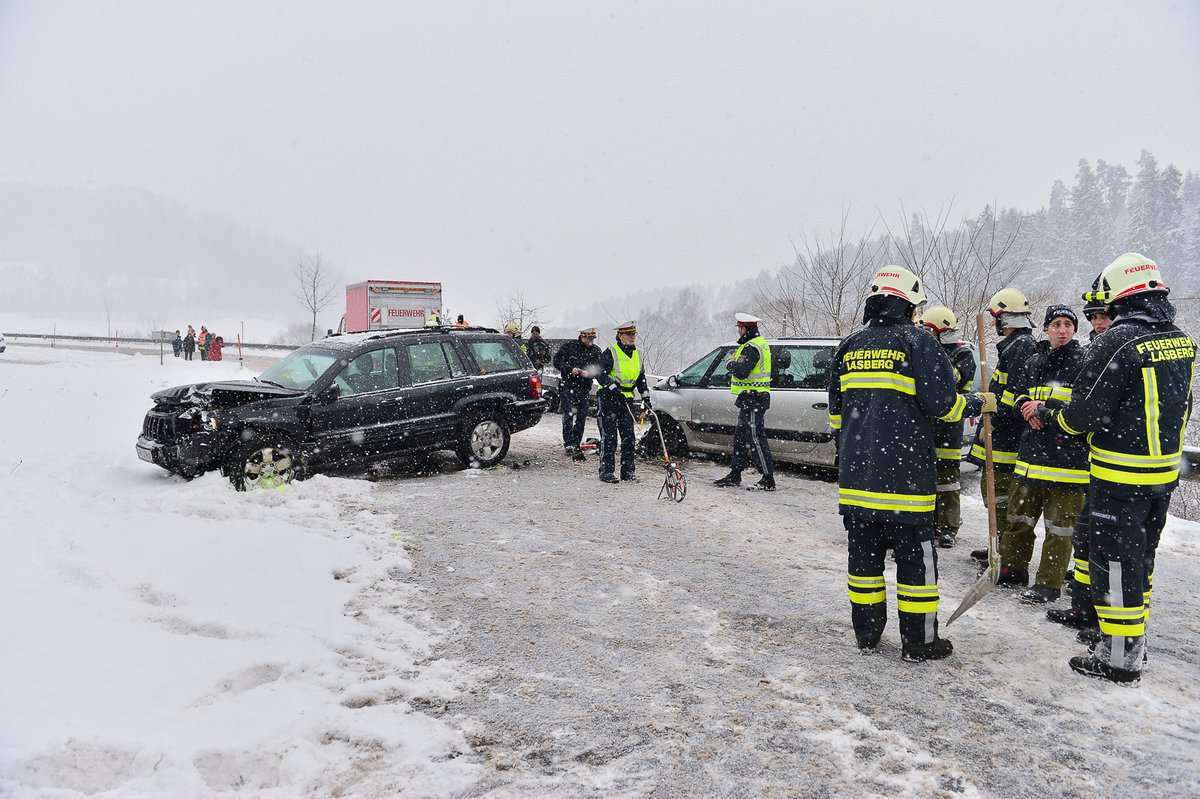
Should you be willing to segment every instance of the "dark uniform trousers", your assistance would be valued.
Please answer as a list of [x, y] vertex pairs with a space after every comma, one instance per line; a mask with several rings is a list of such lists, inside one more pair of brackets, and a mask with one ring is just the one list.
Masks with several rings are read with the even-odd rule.
[[635, 472], [635, 440], [634, 421], [629, 402], [625, 396], [614, 390], [602, 390], [599, 409], [599, 424], [601, 436], [600, 451], [600, 475], [613, 474], [617, 444], [619, 433], [621, 448], [621, 475], [623, 479], [633, 476]]
[[1085, 502], [1075, 524], [1072, 536], [1073, 552], [1073, 564], [1071, 602], [1073, 610], [1082, 619], [1090, 621], [1092, 625], [1097, 624], [1091, 593], [1090, 564], [1090, 498], [1085, 498]]
[[564, 446], [578, 448], [581, 444], [587, 416], [590, 387], [573, 386], [563, 383], [561, 388], [560, 401], [560, 408], [562, 415], [562, 433]]
[[897, 595], [901, 638], [904, 645], [922, 644], [935, 641], [938, 631], [937, 551], [933, 544], [934, 532], [931, 513], [930, 521], [917, 524], [900, 524], [844, 515], [843, 519], [848, 535], [848, 585], [852, 606], [852, 621], [859, 646], [875, 647], [885, 629], [888, 617], [884, 571], [886, 553], [891, 548], [896, 565]]
[[1094, 482], [1089, 498], [1090, 526], [1089, 574], [1092, 600], [1103, 636], [1094, 653], [1096, 658], [1113, 667], [1137, 672], [1141, 671], [1145, 649], [1145, 627], [1149, 614], [1155, 555], [1170, 503], [1170, 493], [1151, 497], [1119, 498], [1096, 488]]
[[749, 458], [764, 476], [773, 476], [773, 463], [765, 430], [765, 413], [770, 401], [770, 395], [764, 392], [745, 391], [738, 395], [739, 415], [734, 437], [734, 444], [730, 470], [741, 473]]

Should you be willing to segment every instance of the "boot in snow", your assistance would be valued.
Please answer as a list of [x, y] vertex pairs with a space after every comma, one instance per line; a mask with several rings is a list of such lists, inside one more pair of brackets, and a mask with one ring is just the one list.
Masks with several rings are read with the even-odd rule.
[[1028, 571], [1025, 569], [1020, 569], [1006, 566], [1002, 566], [1000, 572], [997, 582], [997, 586], [1018, 587], [1023, 587], [1028, 585]]
[[985, 549], [978, 549], [970, 551], [970, 558], [985, 565], [988, 563], [988, 549], [984, 548]]
[[1138, 681], [1141, 676], [1141, 672], [1128, 670], [1108, 665], [1092, 655], [1072, 657], [1068, 662], [1072, 670], [1080, 674], [1091, 677], [1100, 677], [1116, 683], [1130, 683]]
[[605, 473], [600, 475], [599, 479], [603, 482], [613, 484], [621, 482], [614, 474], [610, 473]]
[[731, 471], [728, 475], [717, 480], [713, 481], [713, 485], [719, 487], [730, 487], [739, 486], [741, 482], [741, 473], [736, 471]]
[[1020, 593], [1019, 599], [1022, 603], [1029, 604], [1044, 604], [1055, 601], [1060, 598], [1062, 590], [1034, 584]]
[[[936, 540], [937, 546], [940, 548], [948, 549], [953, 547], [956, 541], [956, 533], [950, 532], [945, 532], [937, 535]], [[984, 550], [984, 559], [986, 562], [986, 550]]]
[[1093, 627], [1087, 627], [1079, 630], [1077, 637], [1077, 641], [1088, 646], [1093, 646], [1101, 640], [1102, 636], [1101, 632], [1098, 626]]
[[750, 486], [747, 487], [747, 490], [756, 491], [775, 491], [776, 487], [774, 479], [772, 475], [763, 475], [760, 480]]
[[1062, 609], [1058, 608], [1049, 609], [1046, 614], [1047, 619], [1052, 622], [1076, 629], [1082, 629], [1098, 627], [1098, 621], [1094, 613], [1089, 613], [1074, 607]]
[[953, 651], [952, 643], [948, 640], [943, 638], [936, 638], [928, 643], [914, 644], [907, 644], [903, 646], [902, 659], [908, 662], [922, 662], [928, 660], [939, 660], [948, 657]]

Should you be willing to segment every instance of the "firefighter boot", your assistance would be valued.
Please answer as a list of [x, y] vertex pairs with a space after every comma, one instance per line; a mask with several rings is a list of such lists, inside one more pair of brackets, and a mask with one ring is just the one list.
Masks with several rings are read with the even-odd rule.
[[713, 485], [719, 487], [732, 487], [739, 486], [741, 482], [741, 471], [732, 471], [724, 477], [717, 480], [713, 481]]
[[1052, 622], [1076, 629], [1098, 628], [1098, 621], [1094, 613], [1073, 606], [1069, 608], [1054, 608], [1047, 611], [1046, 618]]
[[996, 585], [1009, 587], [1011, 588], [1028, 586], [1028, 570], [1005, 566], [1001, 566], [1000, 573]]
[[943, 638], [936, 638], [928, 643], [914, 644], [904, 644], [902, 652], [902, 660], [909, 662], [922, 662], [928, 660], [939, 660], [948, 657], [953, 651], [952, 643], [948, 640]]
[[1061, 590], [1035, 584], [1020, 593], [1019, 597], [1019, 601], [1026, 604], [1044, 604], [1055, 601], [1061, 596]]

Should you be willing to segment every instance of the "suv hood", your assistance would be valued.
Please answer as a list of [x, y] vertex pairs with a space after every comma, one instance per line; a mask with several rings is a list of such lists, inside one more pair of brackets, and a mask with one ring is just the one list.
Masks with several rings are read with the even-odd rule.
[[275, 397], [301, 396], [306, 392], [300, 390], [276, 386], [252, 380], [238, 380], [202, 383], [173, 387], [151, 395], [151, 399], [159, 406], [178, 406], [193, 405], [205, 407], [228, 407], [246, 404], [260, 400]]

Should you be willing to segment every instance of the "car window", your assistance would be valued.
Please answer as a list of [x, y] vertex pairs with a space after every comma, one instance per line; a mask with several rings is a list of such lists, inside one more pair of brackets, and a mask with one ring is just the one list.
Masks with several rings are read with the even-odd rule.
[[788, 389], [792, 388], [823, 391], [829, 388], [833, 349], [827, 347], [819, 347], [787, 345], [772, 346], [772, 388]]
[[712, 373], [705, 383], [706, 387], [719, 388], [730, 388], [733, 375], [725, 368], [725, 362], [728, 361], [736, 350], [734, 347], [722, 347], [716, 353], [718, 362], [715, 367]]
[[301, 349], [289, 353], [258, 376], [261, 381], [296, 389], [306, 390], [337, 361], [337, 355], [327, 350], [309, 350]]
[[512, 351], [504, 345], [504, 342], [472, 341], [467, 343], [472, 355], [478, 366], [480, 374], [489, 374], [501, 372], [514, 371], [520, 368], [520, 364]]
[[724, 350], [724, 348], [719, 348], [706, 355], [698, 361], [685, 369], [676, 376], [678, 386], [691, 387], [699, 386], [713, 363]]
[[339, 386], [343, 396], [369, 393], [399, 387], [399, 373], [396, 352], [391, 348], [370, 351], [355, 358], [335, 377], [335, 384]]
[[407, 349], [410, 364], [411, 376], [413, 385], [447, 380], [464, 375], [465, 371], [458, 356], [450, 346], [444, 346], [442, 341], [418, 344], [408, 344]]

